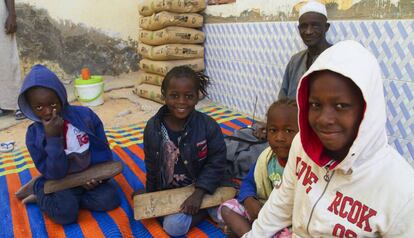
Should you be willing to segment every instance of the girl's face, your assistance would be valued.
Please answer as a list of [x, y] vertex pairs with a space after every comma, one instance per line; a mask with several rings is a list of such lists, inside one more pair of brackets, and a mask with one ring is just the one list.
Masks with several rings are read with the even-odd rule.
[[297, 109], [291, 106], [283, 105], [278, 105], [269, 111], [267, 118], [267, 139], [271, 148], [278, 158], [287, 159], [288, 157], [291, 144], [294, 137], [298, 131], [297, 113]]
[[333, 159], [341, 160], [346, 156], [356, 137], [358, 132], [359, 126], [363, 117], [364, 107], [364, 102], [362, 94], [358, 87], [349, 79], [329, 71], [324, 71], [317, 74], [313, 80], [311, 78], [309, 89], [309, 109], [308, 120], [311, 127], [321, 141], [327, 152]]
[[45, 121], [49, 121], [52, 117], [52, 113], [55, 108], [58, 116], [62, 109], [61, 103], [59, 98], [56, 93], [52, 90], [47, 88], [41, 87], [34, 87], [36, 88], [29, 89], [26, 94], [27, 100], [32, 110], [36, 116], [40, 119]]
[[194, 81], [186, 77], [172, 77], [167, 87], [165, 95], [165, 102], [171, 114], [171, 116], [177, 119], [185, 119], [189, 116], [191, 112], [195, 110], [195, 106], [198, 102], [198, 94], [195, 85]]

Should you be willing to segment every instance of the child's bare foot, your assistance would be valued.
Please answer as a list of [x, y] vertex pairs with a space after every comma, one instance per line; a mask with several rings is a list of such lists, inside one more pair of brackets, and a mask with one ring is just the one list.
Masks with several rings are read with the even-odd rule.
[[33, 194], [33, 188], [34, 182], [41, 176], [36, 176], [38, 177], [33, 177], [29, 182], [24, 185], [15, 193], [16, 197], [20, 200], [24, 199], [29, 196]]
[[37, 201], [37, 196], [33, 194], [32, 194], [28, 196], [22, 200], [22, 203], [25, 204], [32, 203], [36, 203]]
[[237, 238], [237, 235], [226, 225], [225, 225], [222, 230], [223, 230], [223, 232], [227, 238]]

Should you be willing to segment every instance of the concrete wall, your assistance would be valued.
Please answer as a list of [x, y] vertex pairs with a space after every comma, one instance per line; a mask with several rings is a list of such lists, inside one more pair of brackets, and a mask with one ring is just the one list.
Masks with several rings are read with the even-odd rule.
[[120, 1], [106, 0], [16, 0], [16, 4], [21, 3], [28, 3], [34, 7], [47, 10], [51, 17], [56, 20], [68, 20], [76, 24], [80, 23], [86, 26], [95, 28], [105, 32], [115, 37], [118, 37], [126, 40], [129, 37], [136, 39], [138, 32], [138, 4], [139, 0], [124, 0]]
[[46, 65], [56, 72], [61, 79], [66, 81], [73, 80], [83, 67], [90, 67], [92, 74], [109, 75], [116, 75], [138, 70], [137, 42], [138, 26], [138, 1], [132, 0], [115, 1], [107, 0], [16, 0], [16, 7], [18, 26], [17, 37], [23, 76], [27, 74], [33, 64], [40, 63]]

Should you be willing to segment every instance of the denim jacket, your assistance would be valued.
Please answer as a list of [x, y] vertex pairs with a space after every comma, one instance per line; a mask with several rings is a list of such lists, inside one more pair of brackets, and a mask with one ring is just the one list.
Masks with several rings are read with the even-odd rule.
[[[195, 183], [195, 187], [200, 188], [211, 194], [221, 183], [224, 177], [226, 161], [226, 148], [223, 135], [219, 126], [216, 121], [207, 115], [197, 111], [193, 111], [187, 120], [178, 146], [180, 154], [189, 173]], [[168, 107], [164, 106], [149, 120], [144, 131], [144, 143], [145, 163], [147, 172], [146, 187], [147, 192], [159, 191], [167, 188], [167, 184], [164, 184], [161, 166], [163, 165], [161, 158], [162, 140], [161, 127], [162, 119], [168, 111]]]

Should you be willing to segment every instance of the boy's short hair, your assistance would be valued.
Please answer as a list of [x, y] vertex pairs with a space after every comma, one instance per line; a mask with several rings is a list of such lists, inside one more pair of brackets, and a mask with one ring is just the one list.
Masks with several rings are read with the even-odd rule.
[[266, 114], [267, 118], [268, 116], [273, 109], [279, 106], [283, 105], [295, 108], [297, 109], [298, 108], [296, 100], [288, 98], [289, 97], [284, 97], [272, 103], [269, 107]]

